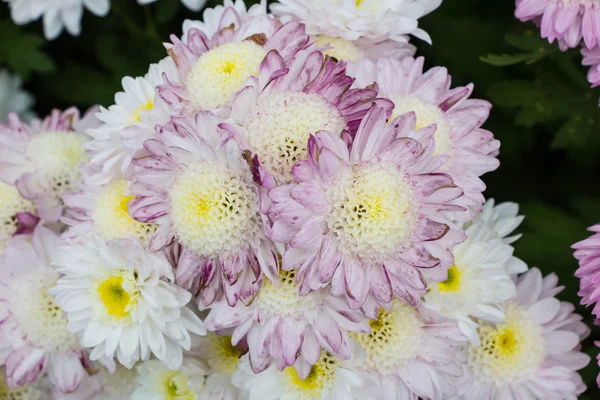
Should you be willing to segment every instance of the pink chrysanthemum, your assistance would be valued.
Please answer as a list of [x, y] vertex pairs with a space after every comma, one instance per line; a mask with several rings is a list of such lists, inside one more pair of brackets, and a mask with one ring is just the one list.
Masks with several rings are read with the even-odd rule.
[[81, 180], [80, 164], [86, 159], [82, 146], [89, 138], [82, 132], [97, 125], [94, 115], [95, 110], [91, 110], [80, 120], [78, 109], [72, 108], [62, 112], [55, 110], [45, 120], [34, 120], [28, 125], [21, 122], [15, 113], [9, 116], [9, 130], [0, 136], [0, 180], [16, 186], [21, 196], [28, 200], [35, 201], [39, 215], [43, 220], [54, 222], [59, 219], [63, 211], [62, 196], [72, 190], [74, 184]]
[[600, 85], [600, 46], [590, 50], [582, 46], [581, 52], [583, 57], [582, 65], [591, 67], [590, 68], [587, 74], [587, 78], [590, 83], [592, 88], [594, 88]]
[[378, 106], [385, 108], [388, 116], [393, 104], [388, 99], [376, 98], [378, 89], [375, 85], [365, 89], [350, 89], [353, 79], [347, 75], [345, 62], [335, 62], [318, 51], [308, 49], [298, 53], [288, 64], [281, 55], [274, 51], [269, 53], [261, 64], [258, 77], [249, 79], [246, 86], [236, 94], [231, 105], [231, 119], [236, 123], [232, 126], [226, 126], [236, 137], [242, 145], [256, 155], [264, 172], [269, 174], [268, 180], [275, 179], [272, 183], [283, 184], [293, 181], [292, 168], [295, 163], [307, 159], [307, 144], [309, 136], [323, 130], [338, 136], [347, 131], [353, 136], [363, 118], [371, 107]]
[[373, 381], [382, 399], [414, 399], [421, 398], [435, 400], [449, 399], [456, 394], [455, 378], [462, 375], [462, 368], [467, 359], [459, 349], [468, 340], [460, 331], [455, 323], [446, 320], [429, 311], [394, 300], [390, 311], [380, 310], [376, 320], [370, 321], [372, 332], [365, 334], [353, 334], [353, 339], [363, 348], [366, 358], [360, 369], [368, 376], [368, 381]]
[[409, 303], [416, 304], [427, 289], [424, 276], [433, 281], [443, 281], [454, 260], [449, 248], [465, 239], [464, 232], [439, 217], [442, 211], [455, 212], [463, 209], [450, 203], [461, 196], [462, 192], [447, 174], [431, 172], [443, 161], [443, 157], [432, 157], [434, 126], [427, 127], [420, 134], [431, 137], [426, 147], [408, 136], [414, 133], [415, 114], [408, 113], [388, 123], [385, 109], [374, 108], [365, 117], [353, 142], [349, 134], [341, 138], [335, 134], [320, 132], [308, 141], [309, 159], [296, 164], [292, 172], [297, 183], [272, 189], [268, 194], [274, 203], [268, 214], [273, 218], [272, 237], [275, 241], [289, 243], [283, 257], [283, 268], [287, 270], [298, 269], [297, 277], [303, 294], [311, 290], [319, 290], [331, 283], [334, 295], [347, 294], [351, 308], [366, 307], [367, 316], [376, 317], [380, 304], [388, 307], [394, 295]]
[[282, 25], [274, 16], [261, 12], [254, 11], [253, 8], [264, 8], [265, 4], [253, 6], [244, 16], [233, 6], [228, 7], [222, 12], [217, 32], [209, 36], [211, 29], [204, 31], [202, 26], [191, 27], [187, 32], [183, 41], [172, 35], [171, 39], [173, 43], [167, 45], [168, 52], [177, 65], [181, 79], [181, 83], [173, 83], [165, 76], [165, 84], [158, 86], [160, 95], [175, 111], [183, 114], [192, 115], [199, 110], [217, 110], [227, 105], [232, 95], [238, 91], [249, 77], [257, 75], [260, 64], [269, 51], [277, 50], [287, 59], [293, 57], [295, 53], [307, 45], [310, 38], [304, 33], [304, 26], [296, 22], [290, 22]]
[[86, 375], [85, 368], [89, 367], [89, 361], [76, 336], [67, 330], [67, 321], [47, 290], [55, 284], [59, 275], [50, 265], [53, 252], [55, 252], [57, 235], [41, 225], [34, 231], [32, 241], [23, 236], [12, 238], [6, 247], [4, 256], [0, 263], [0, 364], [6, 367], [7, 382], [10, 388], [29, 383], [35, 382], [42, 373], [48, 372], [50, 378], [61, 392], [73, 392]]
[[467, 350], [469, 361], [464, 370], [464, 375], [457, 381], [460, 398], [466, 400], [494, 399], [553, 400], [574, 399], [586, 389], [578, 372], [589, 363], [590, 357], [579, 350], [581, 340], [588, 336], [590, 330], [582, 321], [582, 317], [574, 312], [575, 307], [570, 303], [558, 301], [555, 297], [564, 287], [557, 286], [558, 278], [554, 273], [543, 278], [539, 269], [533, 268], [517, 279], [517, 296], [503, 305], [506, 318], [503, 323], [493, 324], [482, 324], [478, 330], [481, 346], [470, 345]]
[[523, 21], [532, 21], [541, 27], [541, 36], [548, 39], [550, 43], [557, 41], [563, 51], [577, 46], [583, 38], [586, 47], [591, 49], [600, 43], [600, 5], [594, 0], [516, 0], [515, 17]]
[[228, 302], [232, 307], [239, 299], [249, 304], [259, 290], [262, 273], [266, 273], [268, 277], [276, 277], [278, 268], [275, 249], [264, 233], [262, 218], [258, 208], [258, 196], [252, 173], [237, 143], [217, 126], [221, 121], [212, 112], [204, 111], [193, 117], [173, 117], [170, 123], [160, 129], [160, 138], [146, 141], [144, 146], [150, 156], [134, 161], [139, 168], [135, 175], [136, 182], [131, 187], [132, 194], [138, 197], [130, 204], [130, 214], [140, 222], [157, 224], [158, 228], [150, 242], [150, 250], [155, 251], [164, 249], [176, 240], [184, 246], [178, 261], [176, 277], [178, 283], [184, 283], [201, 275], [202, 298], [205, 305], [212, 303], [224, 291]]
[[[451, 79], [446, 68], [435, 67], [423, 73], [424, 57], [416, 58], [407, 57], [400, 61], [386, 58], [379, 59], [376, 63], [366, 60], [349, 67], [352, 76], [356, 76], [356, 84], [360, 87], [376, 82], [380, 88], [380, 94], [391, 99], [395, 104], [393, 117], [412, 111], [417, 115], [417, 128], [432, 124], [436, 124], [434, 154], [448, 155], [448, 160], [439, 171], [447, 173], [453, 178], [454, 182], [464, 190], [464, 196], [456, 203], [467, 208], [467, 212], [458, 216], [459, 220], [466, 221], [473, 219], [482, 208], [485, 199], [482, 193], [485, 189], [485, 185], [479, 177], [485, 173], [495, 170], [500, 165], [496, 157], [500, 144], [489, 131], [480, 128], [489, 115], [491, 104], [486, 101], [469, 98], [473, 90], [473, 84], [451, 89]], [[421, 140], [418, 136], [414, 136], [417, 140]]]
[[588, 306], [593, 305], [593, 314], [597, 317], [596, 322], [600, 322], [600, 285], [599, 281], [600, 277], [600, 224], [589, 228], [594, 234], [590, 237], [573, 245], [572, 248], [575, 249], [574, 256], [579, 262], [579, 268], [574, 275], [580, 279], [580, 288], [579, 295], [582, 299], [581, 304]]
[[263, 372], [274, 361], [279, 369], [297, 364], [312, 366], [318, 361], [323, 349], [343, 359], [350, 359], [349, 332], [365, 333], [370, 331], [367, 321], [360, 312], [351, 310], [343, 299], [333, 296], [326, 291], [312, 292], [303, 296], [299, 296], [295, 271], [281, 271], [279, 277], [275, 282], [265, 281], [253, 303], [248, 306], [240, 304], [232, 308], [224, 301], [214, 304], [205, 321], [206, 327], [213, 331], [233, 329], [232, 344], [237, 345], [243, 338], [247, 342], [251, 366], [255, 373]]

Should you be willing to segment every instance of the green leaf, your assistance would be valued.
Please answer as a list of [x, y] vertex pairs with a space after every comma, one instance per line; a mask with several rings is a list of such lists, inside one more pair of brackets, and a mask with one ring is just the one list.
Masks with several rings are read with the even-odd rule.
[[503, 54], [501, 55], [489, 54], [486, 56], [480, 58], [480, 60], [488, 64], [496, 66], [507, 66], [512, 65], [531, 60], [535, 56], [531, 53], [520, 53], [516, 54]]
[[48, 73], [54, 71], [56, 67], [52, 59], [45, 54], [41, 48], [46, 42], [42, 36], [32, 33], [25, 32], [10, 20], [0, 20], [0, 63], [6, 64], [13, 70], [27, 79], [32, 72]]
[[530, 51], [539, 50], [540, 48], [549, 49], [554, 48], [546, 39], [540, 38], [539, 31], [527, 30], [521, 33], [512, 33], [508, 34], [504, 37], [506, 41], [513, 46], [521, 50]]

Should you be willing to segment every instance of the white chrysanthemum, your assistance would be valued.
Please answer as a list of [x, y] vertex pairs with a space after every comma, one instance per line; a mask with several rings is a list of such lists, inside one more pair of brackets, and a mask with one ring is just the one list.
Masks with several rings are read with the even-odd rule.
[[102, 17], [107, 15], [110, 9], [110, 0], [55, 0], [51, 1], [31, 0], [4, 0], [8, 2], [11, 9], [11, 18], [19, 25], [26, 24], [39, 19], [43, 16], [44, 30], [44, 34], [48, 40], [52, 40], [56, 38], [60, 35], [64, 27], [72, 36], [78, 36], [81, 31], [81, 21], [83, 14], [84, 8], [86, 8], [95, 15]]
[[307, 144], [310, 134], [322, 130], [330, 132], [339, 133], [346, 127], [345, 121], [336, 107], [329, 104], [323, 97], [315, 93], [291, 92], [287, 91], [260, 98], [256, 106], [245, 118], [241, 125], [245, 128], [244, 137], [252, 151], [260, 156], [261, 164], [265, 165], [279, 182], [292, 182], [292, 166], [297, 162], [307, 158]]
[[182, 361], [182, 349], [189, 350], [191, 345], [190, 332], [199, 335], [205, 334], [203, 324], [193, 312], [185, 307], [191, 298], [191, 294], [172, 283], [174, 279], [172, 268], [162, 254], [149, 253], [138, 241], [131, 239], [113, 240], [107, 244], [102, 238], [89, 236], [80, 241], [76, 239], [61, 246], [55, 261], [59, 273], [63, 274], [51, 292], [56, 302], [66, 313], [70, 331], [81, 334], [81, 342], [84, 347], [93, 349], [89, 357], [93, 360], [103, 356], [112, 357], [116, 354], [119, 361], [127, 367], [131, 367], [136, 361], [149, 359], [151, 353], [171, 368], [178, 368]]
[[21, 213], [35, 213], [35, 206], [33, 202], [25, 199], [21, 196], [15, 187], [0, 181], [0, 255], [1, 255], [8, 239], [19, 230], [19, 224], [18, 215]]
[[204, 385], [207, 369], [205, 365], [198, 360], [186, 357], [179, 369], [174, 370], [167, 368], [159, 362], [153, 360], [144, 362], [137, 367], [138, 374], [137, 387], [131, 396], [131, 400], [195, 400], [200, 399]]
[[537, 268], [533, 268], [517, 279], [517, 291], [516, 296], [504, 304], [505, 321], [495, 324], [482, 323], [478, 330], [480, 345], [471, 345], [467, 348], [468, 362], [464, 369], [464, 374], [457, 380], [459, 399], [467, 400], [494, 399], [553, 400], [574, 399], [586, 389], [577, 371], [589, 363], [590, 357], [579, 351], [579, 342], [589, 334], [589, 330], [582, 321], [582, 317], [573, 313], [574, 307], [571, 303], [561, 302], [553, 297], [563, 289], [556, 286], [558, 279], [553, 273], [544, 279]]
[[34, 115], [30, 108], [34, 102], [33, 96], [29, 93], [22, 89], [22, 80], [19, 76], [10, 74], [7, 70], [0, 70], [0, 123], [7, 123], [7, 118], [9, 113], [13, 112], [17, 113], [22, 120], [29, 121]]
[[418, 27], [418, 19], [432, 11], [441, 4], [441, 0], [279, 0], [279, 2], [271, 5], [271, 9], [275, 15], [280, 16], [285, 21], [293, 18], [307, 25], [307, 33], [314, 35], [319, 34], [342, 38], [346, 40], [354, 41], [360, 39], [382, 40], [391, 39], [405, 45], [408, 41], [405, 35], [410, 34], [430, 42], [430, 38], [428, 34]]
[[233, 380], [233, 384], [240, 388], [244, 396], [250, 400], [315, 400], [320, 399], [324, 400], [333, 399], [348, 400], [364, 398], [356, 393], [365, 382], [355, 368], [361, 361], [353, 356], [351, 360], [342, 360], [322, 350], [320, 358], [312, 368], [304, 371], [304, 377], [293, 367], [288, 367], [279, 372], [274, 365], [262, 373], [256, 374], [252, 371], [247, 358], [243, 358]]
[[128, 194], [128, 182], [122, 178], [113, 180], [110, 184], [102, 186], [82, 185], [79, 192], [74, 192], [64, 196], [63, 200], [68, 208], [67, 217], [63, 218], [64, 222], [72, 226], [79, 226], [83, 224], [98, 233], [106, 240], [125, 238], [137, 238], [146, 246], [156, 229], [156, 225], [136, 221], [129, 214], [129, 203], [135, 197]]
[[[193, 11], [200, 11], [205, 4], [206, 4], [206, 0], [181, 0], [184, 5], [189, 9]], [[150, 4], [155, 2], [158, 0], [138, 0], [138, 3], [142, 5]], [[163, 0], [166, 1], [173, 1], [171, 0]]]
[[175, 82], [179, 81], [177, 68], [171, 58], [167, 57], [156, 64], [151, 64], [148, 73], [142, 77], [126, 77], [122, 79], [123, 92], [115, 94], [115, 104], [107, 108], [101, 107], [97, 117], [104, 124], [87, 132], [95, 139], [85, 146], [91, 158], [90, 164], [86, 169], [86, 183], [93, 184], [104, 184], [122, 175], [128, 176], [131, 172], [132, 167], [131, 160], [142, 147], [144, 141], [154, 136], [156, 125], [163, 125], [169, 120], [170, 114], [169, 107], [156, 92], [156, 86], [163, 83], [163, 74], [167, 76], [170, 81]]
[[475, 240], [490, 240], [498, 238], [507, 244], [513, 243], [521, 237], [521, 234], [508, 236], [520, 225], [525, 216], [518, 215], [519, 209], [518, 203], [506, 202], [495, 205], [495, 199], [488, 199], [484, 205], [481, 214], [471, 223], [465, 224], [465, 229], [469, 237]]
[[213, 400], [223, 400], [236, 399], [240, 398], [238, 389], [232, 383], [233, 374], [237, 371], [241, 356], [243, 351], [239, 348], [232, 345], [232, 336], [222, 336], [209, 332], [206, 337], [202, 338], [198, 347], [194, 351], [209, 367], [204, 389], [200, 399]]
[[111, 374], [108, 370], [104, 369], [100, 372], [98, 379], [102, 388], [102, 392], [98, 396], [97, 400], [130, 400], [132, 394], [136, 387], [137, 370], [134, 368], [128, 369], [117, 363], [116, 369]]

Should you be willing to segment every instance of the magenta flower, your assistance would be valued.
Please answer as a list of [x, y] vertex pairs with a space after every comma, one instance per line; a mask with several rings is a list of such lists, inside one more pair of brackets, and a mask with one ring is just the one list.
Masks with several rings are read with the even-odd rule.
[[246, 13], [242, 13], [233, 6], [229, 6], [222, 12], [216, 32], [208, 26], [193, 25], [186, 33], [182, 41], [172, 34], [171, 39], [173, 43], [167, 45], [168, 52], [177, 65], [181, 82], [177, 83], [172, 82], [165, 75], [165, 84], [157, 86], [161, 97], [177, 112], [192, 115], [197, 111], [219, 109], [227, 105], [232, 95], [241, 89], [246, 79], [257, 74], [260, 64], [269, 51], [277, 50], [287, 59], [293, 57], [295, 53], [307, 45], [310, 39], [305, 33], [304, 26], [296, 22], [290, 22], [283, 24], [272, 15], [267, 15], [264, 6], [255, 5]]
[[159, 225], [148, 245], [152, 251], [160, 251], [176, 241], [184, 247], [178, 261], [176, 282], [183, 284], [200, 275], [201, 298], [207, 306], [225, 293], [228, 302], [232, 307], [239, 299], [249, 304], [258, 292], [263, 272], [269, 277], [277, 278], [278, 270], [275, 249], [265, 235], [262, 218], [258, 208], [258, 191], [248, 164], [244, 160], [240, 147], [226, 132], [219, 129], [220, 119], [210, 112], [200, 112], [194, 117], [173, 117], [170, 123], [160, 129], [159, 139], [146, 140], [144, 147], [150, 156], [134, 161], [139, 168], [135, 175], [135, 181], [131, 187], [131, 193], [137, 197], [129, 206], [130, 215], [137, 221]]
[[579, 267], [575, 274], [580, 280], [580, 290], [578, 294], [582, 298], [581, 304], [587, 306], [594, 306], [592, 313], [596, 316], [596, 323], [600, 323], [600, 286], [598, 283], [600, 279], [600, 224], [589, 228], [594, 234], [590, 237], [573, 245], [572, 248], [575, 249], [574, 256], [579, 262]]
[[[423, 73], [424, 57], [416, 58], [406, 57], [400, 61], [388, 58], [380, 58], [376, 63], [366, 60], [349, 67], [351, 75], [355, 77], [358, 88], [376, 82], [380, 88], [380, 94], [391, 99], [395, 105], [393, 117], [412, 111], [416, 113], [417, 121], [417, 129], [432, 124], [436, 124], [434, 154], [447, 156], [447, 160], [438, 171], [450, 174], [455, 184], [463, 189], [465, 195], [459, 198], [456, 203], [466, 208], [468, 212], [457, 215], [458, 220], [468, 221], [474, 218], [482, 209], [485, 199], [482, 193], [486, 187], [480, 176], [496, 169], [499, 165], [497, 158], [500, 142], [494, 139], [493, 133], [480, 128], [488, 117], [491, 106], [487, 101], [469, 98], [473, 90], [473, 84], [462, 87], [451, 88], [451, 79], [446, 68], [435, 67]], [[418, 136], [412, 136], [418, 140], [423, 140]]]
[[515, 17], [523, 21], [532, 21], [541, 27], [541, 36], [548, 39], [551, 44], [557, 39], [562, 50], [577, 47], [583, 37], [586, 48], [593, 49], [600, 41], [600, 4], [592, 0], [516, 0]]
[[296, 183], [272, 189], [268, 194], [274, 203], [268, 214], [273, 220], [272, 237], [275, 241], [289, 243], [283, 257], [283, 269], [288, 270], [298, 269], [297, 276], [301, 294], [331, 285], [333, 295], [347, 294], [349, 305], [355, 309], [364, 306], [369, 317], [375, 319], [380, 305], [389, 306], [393, 296], [415, 305], [427, 287], [424, 276], [433, 281], [444, 281], [447, 277], [447, 269], [454, 263], [450, 248], [465, 239], [464, 232], [440, 217], [440, 212], [455, 212], [463, 209], [450, 203], [463, 194], [448, 174], [433, 173], [445, 158], [432, 156], [434, 126], [425, 127], [421, 134], [430, 138], [428, 146], [408, 137], [414, 132], [415, 113], [405, 114], [388, 123], [385, 109], [375, 107], [364, 118], [353, 141], [347, 133], [342, 138], [332, 133], [320, 132], [308, 140], [309, 159], [296, 163], [292, 171]]
[[243, 340], [248, 343], [250, 364], [255, 373], [262, 372], [274, 362], [279, 369], [295, 365], [302, 370], [308, 371], [320, 358], [322, 349], [343, 359], [349, 359], [351, 355], [351, 345], [348, 332], [366, 333], [370, 331], [369, 325], [361, 312], [351, 310], [343, 299], [333, 296], [326, 291], [312, 292], [300, 297], [295, 281], [296, 271], [282, 271], [275, 283], [265, 281], [258, 295], [250, 306], [238, 304], [233, 308], [223, 301], [214, 304], [204, 323], [207, 329], [215, 331], [232, 330], [232, 344], [236, 345]]

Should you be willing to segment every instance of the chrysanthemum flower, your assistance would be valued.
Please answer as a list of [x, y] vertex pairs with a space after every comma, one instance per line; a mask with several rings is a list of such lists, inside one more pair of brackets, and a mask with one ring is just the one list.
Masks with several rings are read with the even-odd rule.
[[590, 68], [587, 74], [587, 78], [590, 83], [592, 88], [600, 86], [600, 46], [598, 46], [591, 50], [584, 47], [582, 47], [581, 51], [583, 58], [582, 65], [591, 67]]
[[541, 36], [548, 39], [551, 44], [556, 39], [563, 51], [577, 46], [583, 38], [586, 47], [591, 49], [600, 43], [600, 4], [593, 0], [517, 0], [516, 5], [515, 16], [522, 21], [532, 21], [541, 27]]
[[7, 241], [14, 235], [31, 233], [37, 224], [39, 220], [35, 215], [36, 208], [34, 202], [24, 199], [19, 193], [15, 186], [0, 181], [0, 255], [2, 254]]
[[594, 225], [588, 229], [595, 233], [588, 238], [573, 245], [574, 253], [575, 258], [579, 261], [579, 268], [574, 275], [580, 279], [580, 290], [578, 294], [582, 299], [581, 304], [588, 306], [593, 305], [593, 313], [596, 317], [596, 323], [600, 322], [600, 285], [599, 281], [600, 273], [600, 225]]
[[[500, 305], [516, 295], [516, 287], [510, 276], [527, 271], [526, 264], [513, 256], [514, 247], [504, 243], [499, 238], [479, 241], [471, 237], [467, 228], [467, 240], [452, 249], [454, 257], [454, 264], [448, 271], [448, 277], [445, 281], [431, 284], [425, 299], [424, 306], [442, 315], [457, 320], [459, 329], [474, 343], [478, 343], [477, 329], [478, 325], [477, 318], [493, 322], [501, 322], [505, 316]], [[476, 220], [472, 226], [484, 223], [480, 220]]]
[[510, 236], [523, 220], [525, 216], [519, 215], [519, 207], [517, 203], [510, 202], [506, 202], [496, 205], [494, 199], [488, 199], [484, 205], [482, 211], [474, 220], [463, 225], [470, 239], [480, 241], [488, 241], [500, 238], [504, 244], [512, 244], [522, 236], [520, 234]]
[[417, 48], [408, 42], [408, 37], [404, 37], [404, 41], [400, 43], [396, 40], [376, 40], [361, 38], [355, 41], [349, 41], [339, 37], [323, 35], [313, 35], [311, 37], [316, 43], [324, 54], [339, 60], [350, 62], [358, 62], [362, 59], [376, 59], [380, 57], [387, 57], [399, 59], [408, 56], [413, 56]]
[[210, 332], [199, 341], [199, 346], [193, 350], [193, 354], [195, 354], [207, 364], [208, 370], [203, 391], [204, 396], [201, 398], [207, 398], [211, 400], [228, 400], [240, 398], [238, 389], [232, 383], [232, 379], [234, 374], [237, 370], [240, 363], [240, 359], [247, 349], [239, 343], [237, 347], [231, 344], [231, 335], [218, 335]]
[[113, 240], [107, 244], [102, 238], [89, 236], [82, 240], [66, 240], [53, 259], [58, 271], [63, 275], [49, 292], [55, 297], [55, 301], [66, 314], [69, 321], [69, 331], [81, 334], [81, 345], [92, 350], [89, 358], [93, 360], [103, 357], [117, 357], [120, 363], [129, 368], [137, 361], [149, 359], [151, 353], [171, 368], [178, 368], [182, 361], [182, 349], [189, 350], [191, 345], [190, 332], [199, 335], [205, 334], [203, 324], [186, 305], [191, 299], [191, 294], [172, 283], [174, 279], [171, 267], [165, 258], [148, 252], [140, 243], [132, 239]]
[[[206, 0], [181, 0], [182, 3], [189, 9], [193, 11], [200, 11], [205, 4], [206, 4]], [[150, 4], [155, 2], [158, 0], [138, 0], [138, 3], [142, 5]]]
[[280, 372], [274, 365], [260, 374], [255, 374], [250, 365], [247, 357], [243, 358], [238, 370], [234, 376], [233, 383], [242, 391], [244, 398], [251, 400], [277, 400], [281, 399], [296, 400], [310, 400], [315, 399], [330, 400], [334, 399], [347, 400], [374, 400], [374, 397], [362, 397], [358, 394], [365, 382], [356, 368], [362, 363], [361, 353], [354, 350], [355, 344], [351, 342], [351, 356], [349, 360], [342, 360], [327, 352], [322, 351], [316, 364], [299, 372], [295, 367], [289, 367]]
[[297, 361], [310, 366], [318, 362], [322, 349], [347, 360], [350, 356], [349, 332], [368, 332], [369, 328], [366, 320], [360, 312], [351, 310], [344, 300], [333, 296], [324, 291], [312, 292], [300, 297], [297, 284], [295, 271], [281, 271], [278, 282], [265, 281], [251, 306], [240, 304], [232, 308], [222, 301], [213, 305], [205, 321], [207, 329], [215, 331], [233, 329], [232, 342], [235, 346], [244, 338], [248, 344], [250, 362], [255, 373], [262, 371], [275, 361], [279, 368], [294, 365]]
[[136, 238], [146, 245], [156, 230], [156, 225], [136, 221], [129, 215], [129, 204], [135, 197], [129, 194], [129, 183], [122, 178], [113, 180], [109, 184], [101, 186], [85, 185], [78, 186], [78, 191], [66, 194], [63, 198], [64, 202], [67, 207], [67, 215], [61, 220], [70, 225], [76, 227], [84, 227], [89, 230], [99, 233], [102, 238], [108, 241], [113, 239], [126, 238]]
[[6, 376], [5, 371], [2, 367], [0, 370], [0, 400], [47, 400], [47, 397], [44, 392], [44, 387], [37, 382], [32, 384], [28, 384], [11, 388], [6, 381]]
[[81, 20], [83, 15], [84, 7], [97, 16], [102, 17], [107, 15], [110, 9], [110, 0], [55, 0], [51, 1], [37, 0], [3, 0], [8, 2], [11, 9], [11, 16], [15, 23], [20, 25], [29, 23], [43, 17], [44, 32], [45, 36], [48, 40], [52, 40], [58, 37], [65, 27], [69, 34], [77, 36], [81, 33]]
[[[295, 22], [290, 22], [282, 25], [274, 16], [250, 9], [243, 18], [232, 4], [222, 12], [217, 31], [211, 35], [198, 25], [189, 28], [183, 41], [172, 35], [171, 39], [173, 43], [167, 45], [168, 52], [178, 67], [181, 80], [180, 84], [166, 79], [165, 84], [159, 86], [159, 93], [176, 112], [192, 115], [197, 111], [218, 109], [228, 103], [233, 95], [241, 88], [247, 78], [258, 74], [259, 66], [269, 51], [277, 50], [288, 60], [299, 50], [307, 45], [309, 38], [304, 32], [304, 26]], [[260, 9], [266, 7], [264, 3], [253, 7]]]
[[464, 190], [465, 196], [461, 197], [459, 204], [466, 207], [468, 212], [457, 216], [462, 220], [467, 221], [473, 218], [480, 210], [485, 200], [482, 194], [486, 187], [479, 177], [485, 173], [495, 170], [500, 164], [496, 158], [500, 144], [489, 131], [480, 128], [489, 115], [491, 104], [486, 101], [469, 98], [473, 90], [473, 84], [451, 89], [451, 78], [444, 67], [435, 67], [423, 73], [424, 57], [416, 58], [407, 57], [400, 61], [388, 58], [381, 58], [375, 62], [364, 60], [358, 64], [349, 66], [350, 74], [356, 77], [357, 88], [376, 82], [380, 88], [380, 95], [390, 98], [395, 104], [393, 117], [412, 111], [417, 115], [417, 129], [432, 124], [436, 124], [434, 154], [444, 155], [448, 156], [448, 160], [439, 171], [449, 173], [457, 185]]
[[390, 39], [404, 46], [408, 41], [406, 35], [410, 34], [431, 43], [429, 35], [418, 27], [418, 19], [432, 11], [441, 4], [441, 0], [293, 0], [280, 0], [270, 6], [274, 14], [281, 17], [285, 20], [294, 19], [306, 24], [307, 32], [312, 35], [324, 35], [341, 38], [347, 41], [355, 41], [361, 38], [378, 41]]
[[57, 235], [45, 227], [39, 225], [34, 232], [32, 240], [24, 236], [15, 237], [8, 244], [0, 264], [0, 364], [5, 366], [8, 386], [13, 388], [28, 383], [36, 382], [42, 373], [47, 372], [60, 391], [71, 392], [75, 390], [86, 374], [85, 370], [89, 362], [76, 336], [67, 329], [67, 322], [62, 312], [48, 292], [49, 288], [55, 285], [59, 275], [50, 265], [51, 261], [56, 253], [56, 243]]
[[172, 400], [170, 399], [192, 400], [201, 399], [204, 386], [205, 378], [207, 374], [207, 367], [200, 361], [193, 358], [185, 357], [180, 368], [173, 370], [166, 367], [160, 362], [153, 360], [147, 361], [141, 364], [137, 368], [138, 374], [137, 387], [131, 396], [131, 400]]
[[464, 374], [458, 381], [460, 399], [468, 400], [493, 399], [553, 400], [574, 399], [586, 389], [577, 371], [589, 364], [590, 357], [578, 350], [580, 341], [589, 334], [589, 330], [583, 322], [581, 316], [574, 313], [574, 305], [560, 301], [553, 297], [564, 288], [557, 286], [557, 276], [552, 274], [544, 278], [536, 267], [517, 278], [517, 296], [504, 304], [505, 322], [496, 324], [482, 324], [478, 331], [481, 346], [470, 345], [467, 350], [469, 360]]
[[[308, 141], [309, 159], [294, 165], [293, 174], [298, 183], [272, 189], [269, 195], [275, 203], [269, 212], [274, 221], [271, 235], [275, 241], [290, 243], [283, 257], [283, 269], [290, 270], [298, 268], [297, 276], [303, 294], [310, 290], [318, 290], [331, 283], [334, 295], [347, 294], [351, 308], [365, 307], [370, 318], [375, 318], [380, 305], [389, 305], [394, 295], [414, 305], [427, 289], [424, 277], [436, 281], [445, 281], [447, 269], [453, 264], [453, 257], [449, 249], [465, 239], [464, 233], [451, 223], [440, 219], [440, 211], [455, 212], [462, 209], [449, 203], [462, 196], [462, 190], [455, 186], [450, 176], [433, 172], [444, 159], [432, 157], [433, 146], [424, 146], [407, 136], [414, 134], [415, 113], [408, 113], [388, 123], [384, 109], [374, 108], [365, 117], [350, 148], [344, 140], [337, 135], [321, 132]], [[431, 126], [426, 128], [430, 138], [435, 128]]]
[[101, 393], [94, 399], [103, 400], [130, 400], [133, 392], [137, 386], [137, 368], [128, 369], [117, 363], [115, 370], [112, 373], [106, 369], [104, 369], [97, 375], [97, 379], [101, 388]]
[[275, 249], [265, 235], [262, 218], [259, 211], [257, 189], [249, 166], [242, 156], [242, 151], [236, 142], [217, 126], [222, 121], [207, 110], [192, 117], [173, 117], [172, 121], [161, 129], [159, 139], [146, 141], [145, 148], [151, 156], [135, 161], [140, 168], [136, 175], [136, 182], [131, 189], [136, 198], [130, 205], [130, 213], [137, 221], [156, 224], [160, 226], [150, 241], [150, 250], [155, 251], [163, 249], [176, 240], [184, 246], [177, 264], [177, 282], [182, 284], [200, 275], [201, 294], [205, 305], [210, 304], [224, 292], [230, 305], [235, 305], [238, 299], [250, 304], [258, 290], [263, 272], [270, 277], [276, 277], [278, 269]]
[[[22, 80], [19, 76], [10, 74], [7, 70], [0, 69], [0, 125], [7, 122], [8, 115], [13, 112], [18, 114], [21, 119], [28, 121], [34, 117], [31, 107], [34, 102], [33, 96], [29, 93], [22, 89]], [[2, 129], [0, 126], [0, 132]]]
[[462, 365], [467, 359], [460, 353], [459, 346], [467, 340], [454, 323], [443, 319], [433, 313], [408, 305], [397, 300], [393, 300], [390, 310], [380, 310], [376, 320], [370, 321], [372, 333], [352, 335], [353, 339], [359, 344], [366, 354], [365, 360], [359, 370], [366, 373], [382, 392], [382, 398], [391, 399], [409, 399], [424, 398], [434, 400], [448, 399], [456, 394], [455, 378], [462, 374]]
[[95, 139], [85, 145], [90, 161], [85, 167], [85, 179], [86, 183], [97, 185], [106, 184], [113, 179], [117, 179], [121, 176], [129, 177], [133, 171], [132, 158], [144, 155], [143, 142], [155, 136], [155, 125], [165, 125], [170, 119], [170, 109], [158, 94], [155, 87], [163, 82], [163, 75], [167, 76], [170, 81], [179, 82], [178, 72], [172, 59], [168, 57], [155, 64], [151, 64], [148, 72], [145, 76], [136, 78], [126, 77], [122, 80], [123, 92], [118, 92], [115, 96], [115, 104], [107, 108], [101, 107], [97, 117], [103, 124], [95, 129], [90, 129], [87, 133]]
[[239, 142], [257, 156], [261, 166], [272, 176], [278, 184], [293, 182], [292, 168], [295, 163], [307, 159], [307, 144], [309, 136], [323, 130], [339, 136], [347, 130], [353, 135], [365, 114], [373, 106], [385, 107], [389, 111], [393, 105], [386, 99], [376, 98], [378, 88], [372, 87], [364, 89], [350, 89], [353, 79], [346, 74], [346, 65], [343, 61], [338, 63], [311, 48], [298, 53], [288, 64], [278, 52], [270, 52], [261, 65], [258, 77], [250, 79], [247, 84], [234, 98], [231, 105], [232, 110], [231, 118], [236, 124], [229, 128], [236, 136]]
[[9, 116], [9, 130], [0, 135], [0, 180], [16, 186], [21, 196], [28, 200], [35, 201], [39, 215], [43, 220], [54, 222], [59, 219], [63, 211], [62, 196], [72, 190], [75, 184], [81, 180], [80, 164], [86, 159], [82, 146], [89, 138], [82, 132], [96, 124], [92, 109], [80, 120], [78, 111], [72, 108], [62, 112], [55, 110], [44, 121], [34, 120], [29, 125], [22, 123], [14, 113]]

